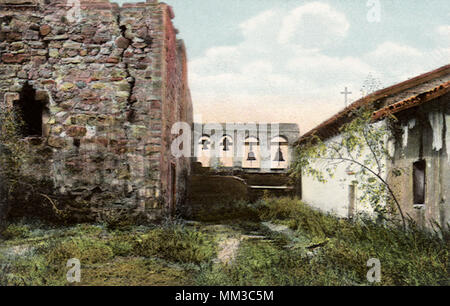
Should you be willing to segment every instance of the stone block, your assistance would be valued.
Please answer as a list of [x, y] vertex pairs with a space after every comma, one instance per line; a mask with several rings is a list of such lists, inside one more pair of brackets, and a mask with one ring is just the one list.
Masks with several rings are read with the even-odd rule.
[[30, 59], [30, 58], [29, 54], [15, 54], [7, 53], [2, 55], [2, 62], [7, 63], [11, 63], [20, 64], [26, 61], [29, 61]]
[[46, 36], [46, 35], [50, 34], [51, 30], [51, 26], [49, 25], [41, 25], [39, 31], [42, 36]]
[[39, 4], [39, 0], [0, 0], [0, 5], [37, 5]]
[[122, 36], [120, 36], [120, 37], [116, 39], [115, 43], [117, 47], [123, 49], [127, 49], [130, 44], [130, 41], [126, 38]]
[[71, 126], [67, 128], [66, 131], [67, 136], [74, 137], [82, 137], [86, 135], [87, 129], [83, 126]]

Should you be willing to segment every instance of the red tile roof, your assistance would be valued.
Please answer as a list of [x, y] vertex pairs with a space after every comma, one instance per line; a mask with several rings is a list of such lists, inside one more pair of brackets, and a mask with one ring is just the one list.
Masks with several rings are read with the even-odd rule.
[[[344, 124], [351, 121], [354, 115], [353, 111], [365, 106], [376, 106], [387, 98], [439, 78], [450, 75], [450, 64], [437, 69], [397, 84], [377, 91], [356, 101], [319, 125], [301, 136], [297, 143], [301, 143], [309, 137], [313, 135], [317, 135], [323, 139], [326, 139], [339, 133], [339, 128]], [[373, 119], [378, 120], [390, 114], [396, 113], [422, 104], [433, 100], [449, 92], [450, 92], [450, 81], [446, 81], [431, 89], [423, 91], [413, 96], [403, 100], [394, 102], [388, 105], [382, 105], [374, 114]]]

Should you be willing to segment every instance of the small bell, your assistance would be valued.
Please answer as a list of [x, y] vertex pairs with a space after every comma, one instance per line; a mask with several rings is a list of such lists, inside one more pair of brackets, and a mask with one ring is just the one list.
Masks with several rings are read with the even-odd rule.
[[283, 154], [281, 150], [281, 148], [279, 148], [275, 156], [275, 157], [274, 161], [279, 162], [284, 162], [285, 160], [283, 156]]
[[206, 139], [202, 140], [202, 150], [209, 150], [208, 144], [209, 146], [210, 142]]
[[229, 147], [231, 144], [229, 140], [227, 139], [229, 138], [224, 138], [223, 141], [223, 151], [228, 151], [230, 150]]
[[251, 142], [250, 145], [248, 156], [247, 161], [255, 161], [256, 159], [255, 153], [253, 151], [253, 147]]
[[248, 156], [247, 161], [254, 161], [256, 160], [255, 153], [251, 151], [248, 153]]

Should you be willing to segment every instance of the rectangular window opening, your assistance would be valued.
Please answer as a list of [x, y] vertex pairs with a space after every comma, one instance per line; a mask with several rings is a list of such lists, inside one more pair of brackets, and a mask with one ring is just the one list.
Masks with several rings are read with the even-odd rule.
[[413, 164], [413, 185], [414, 205], [424, 205], [425, 203], [425, 196], [426, 174], [426, 162], [425, 160], [421, 160], [416, 162]]

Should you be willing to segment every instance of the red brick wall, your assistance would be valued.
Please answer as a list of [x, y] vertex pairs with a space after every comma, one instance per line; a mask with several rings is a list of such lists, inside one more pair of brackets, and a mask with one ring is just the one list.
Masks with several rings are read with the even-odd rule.
[[[164, 40], [164, 61], [163, 66], [165, 70], [165, 76], [163, 102], [163, 124], [162, 145], [165, 151], [162, 155], [161, 160], [161, 178], [162, 186], [165, 202], [169, 204], [168, 208], [173, 213], [176, 207], [184, 204], [186, 196], [187, 177], [190, 171], [190, 160], [185, 158], [175, 159], [170, 152], [170, 148], [172, 141], [176, 136], [171, 134], [172, 125], [176, 122], [188, 122], [192, 127], [192, 106], [190, 94], [187, 84], [187, 62], [186, 51], [182, 42], [176, 39], [176, 31], [171, 20], [175, 17], [171, 7], [166, 5], [162, 5], [163, 11], [163, 20], [165, 37]], [[172, 165], [176, 166], [176, 173], [171, 173]], [[171, 190], [175, 187], [170, 183], [176, 179], [175, 190]], [[175, 174], [176, 178], [172, 177]]]

